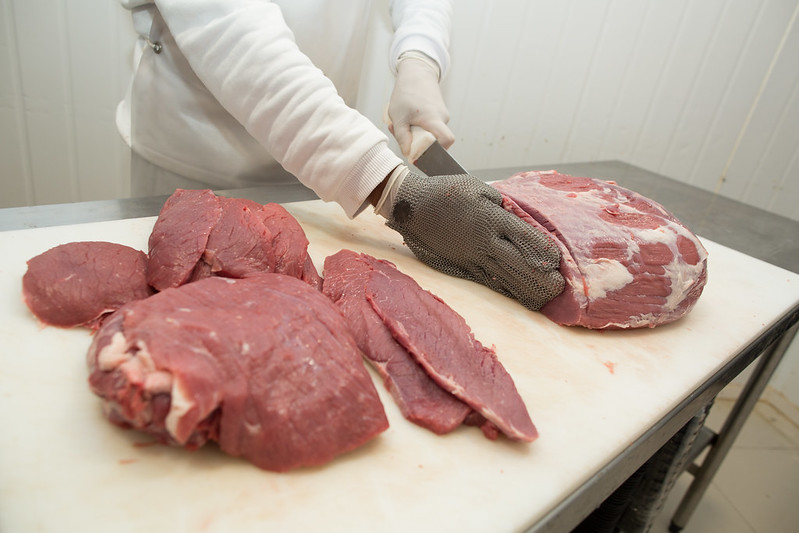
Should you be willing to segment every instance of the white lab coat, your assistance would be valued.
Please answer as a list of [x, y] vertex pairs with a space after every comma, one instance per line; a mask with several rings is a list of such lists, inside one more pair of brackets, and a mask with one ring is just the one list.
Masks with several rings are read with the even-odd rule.
[[[136, 155], [168, 171], [215, 189], [253, 186], [263, 182], [278, 163], [324, 200], [338, 202], [349, 216], [355, 216], [370, 192], [402, 160], [388, 148], [386, 135], [353, 108], [359, 83], [371, 6], [371, 0], [160, 0], [150, 1], [122, 0], [122, 5], [132, 11], [135, 30], [140, 35], [130, 90], [116, 111], [119, 130]], [[397, 0], [390, 3], [395, 32], [389, 57], [393, 69], [401, 52], [418, 49], [434, 59], [445, 73], [449, 63], [450, 0]]]

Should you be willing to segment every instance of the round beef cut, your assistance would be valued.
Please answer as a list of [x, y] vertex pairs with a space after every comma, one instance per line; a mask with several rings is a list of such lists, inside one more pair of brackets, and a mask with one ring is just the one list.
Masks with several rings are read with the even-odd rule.
[[389, 425], [371, 378], [344, 320], [330, 300], [310, 285], [289, 275], [254, 274], [242, 279], [212, 277], [163, 291], [147, 299], [122, 307], [96, 334], [88, 354], [91, 389], [104, 400], [104, 410], [111, 423], [143, 430], [157, 437], [161, 442], [193, 449], [215, 440], [223, 452], [244, 458], [263, 469], [281, 471], [322, 464], [369, 441]]
[[566, 281], [565, 290], [541, 309], [542, 314], [559, 324], [582, 326], [595, 329], [612, 329], [652, 327], [678, 320], [691, 310], [700, 296], [707, 280], [707, 253], [700, 240], [673, 215], [658, 203], [609, 181], [565, 175], [554, 171], [532, 171], [520, 173], [492, 185], [503, 194], [504, 207], [538, 228], [548, 232], [558, 240], [562, 254], [560, 270]]
[[104, 317], [128, 302], [145, 298], [153, 293], [146, 280], [147, 257], [143, 252], [121, 244], [95, 241], [63, 243], [27, 261], [28, 268], [22, 279], [23, 298], [30, 311], [45, 324], [66, 328], [81, 326], [96, 328]]

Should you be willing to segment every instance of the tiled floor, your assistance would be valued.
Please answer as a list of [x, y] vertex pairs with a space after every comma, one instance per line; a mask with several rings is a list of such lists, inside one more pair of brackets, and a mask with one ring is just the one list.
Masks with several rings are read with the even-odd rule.
[[[799, 533], [799, 428], [767, 403], [760, 402], [750, 416], [707, 491], [682, 533]], [[675, 485], [663, 509], [652, 528], [650, 533], [668, 533], [671, 517], [693, 478], [685, 472]], [[715, 430], [719, 429], [733, 404], [731, 400], [717, 399], [705, 425]]]

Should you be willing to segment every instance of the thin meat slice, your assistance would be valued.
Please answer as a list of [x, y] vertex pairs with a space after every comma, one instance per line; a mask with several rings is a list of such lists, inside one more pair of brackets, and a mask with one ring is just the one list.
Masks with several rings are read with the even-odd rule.
[[486, 436], [491, 436], [494, 426], [511, 439], [529, 442], [537, 438], [537, 431], [511, 377], [498, 360], [493, 350], [485, 347], [476, 339], [464, 319], [439, 298], [421, 288], [413, 279], [384, 262], [370, 274], [366, 287], [366, 297], [374, 310], [395, 338], [437, 384], [483, 416], [489, 424], [481, 424], [479, 417], [470, 417], [470, 422], [480, 424]]
[[607, 181], [561, 174], [554, 171], [520, 173], [493, 185], [503, 194], [503, 207], [556, 238], [563, 256], [560, 271], [567, 283], [564, 291], [540, 310], [544, 315], [561, 325], [578, 325], [595, 329], [653, 327], [675, 321], [689, 312], [698, 300], [707, 281], [707, 253], [698, 238], [664, 207], [634, 192]]
[[254, 274], [244, 279], [213, 277], [170, 289], [120, 309], [98, 332], [89, 351], [90, 386], [104, 401], [105, 412], [111, 422], [151, 433], [165, 443], [196, 449], [209, 440], [217, 441], [222, 452], [243, 457], [260, 468], [278, 471], [323, 464], [367, 442], [388, 427], [387, 419], [356, 344], [332, 302], [308, 284], [289, 276], [278, 274]]
[[22, 279], [24, 301], [33, 314], [45, 324], [66, 328], [81, 326], [96, 328], [104, 317], [128, 302], [149, 297], [152, 293], [146, 279], [147, 256], [143, 252], [124, 245], [107, 242], [74, 242], [54, 247], [28, 261], [28, 268]]
[[397, 271], [394, 265], [365, 254], [358, 254], [349, 250], [342, 250], [325, 259], [323, 292], [336, 304], [347, 321], [356, 341], [368, 360], [382, 377], [385, 385], [406, 419], [437, 434], [447, 433], [461, 425], [472, 409], [439, 386], [404, 348], [394, 339], [390, 330], [376, 313], [366, 296], [366, 287], [374, 271], [393, 273]]
[[166, 201], [159, 214], [149, 239], [149, 259], [147, 275], [149, 284], [157, 290], [176, 287], [188, 282], [197, 264], [205, 251], [209, 236], [222, 214], [222, 208], [217, 196], [210, 190], [188, 190], [178, 189]]

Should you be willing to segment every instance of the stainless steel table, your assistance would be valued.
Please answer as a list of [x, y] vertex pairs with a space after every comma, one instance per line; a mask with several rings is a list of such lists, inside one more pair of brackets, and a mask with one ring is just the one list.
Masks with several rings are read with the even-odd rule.
[[[795, 334], [799, 315], [799, 307], [787, 311], [778, 322], [738, 353], [727, 365], [694, 391], [687, 391], [683, 401], [587, 482], [528, 531], [569, 531], [585, 518], [703, 408], [736, 376], [755, 360], [759, 363], [720, 434], [714, 435], [710, 453], [695, 475], [695, 480], [674, 518], [673, 528], [677, 530], [684, 526]], [[475, 170], [473, 174], [487, 181], [505, 178], [517, 171], [554, 168], [565, 173], [613, 180], [663, 204], [695, 232], [718, 243], [799, 274], [799, 223], [618, 161], [563, 164], [538, 164], [517, 168]], [[5, 209], [0, 210], [0, 231], [150, 216], [157, 214], [166, 197], [155, 197]], [[271, 201], [285, 203], [316, 198], [311, 191], [299, 185], [218, 191], [225, 195], [248, 198], [262, 202]]]

